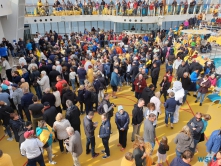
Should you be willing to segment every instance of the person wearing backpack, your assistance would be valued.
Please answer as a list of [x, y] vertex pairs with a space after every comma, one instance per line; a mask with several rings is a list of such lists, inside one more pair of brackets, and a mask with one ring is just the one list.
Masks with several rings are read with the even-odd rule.
[[127, 141], [127, 133], [129, 128], [130, 118], [127, 112], [125, 110], [124, 112], [123, 106], [119, 105], [121, 106], [118, 106], [118, 111], [115, 116], [115, 122], [117, 126], [117, 128], [119, 132], [119, 144], [116, 146], [121, 147], [121, 151], [124, 151], [126, 147]]

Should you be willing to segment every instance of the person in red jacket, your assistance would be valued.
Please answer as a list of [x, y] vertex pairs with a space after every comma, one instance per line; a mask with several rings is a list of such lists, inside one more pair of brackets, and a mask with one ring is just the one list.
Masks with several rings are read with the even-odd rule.
[[135, 89], [135, 96], [138, 100], [139, 99], [144, 88], [147, 87], [146, 80], [144, 79], [142, 74], [139, 74], [138, 78], [134, 81]]
[[63, 87], [62, 85], [66, 83], [67, 85], [67, 82], [63, 79], [62, 79], [61, 75], [58, 75], [56, 78], [57, 82], [55, 86], [60, 93], [61, 94]]

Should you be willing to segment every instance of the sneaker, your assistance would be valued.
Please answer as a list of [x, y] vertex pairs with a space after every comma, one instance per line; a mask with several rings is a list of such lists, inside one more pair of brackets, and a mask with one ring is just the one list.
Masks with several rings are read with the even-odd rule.
[[111, 157], [106, 155], [101, 158], [105, 159]]
[[197, 97], [197, 95], [193, 95], [193, 97]]
[[119, 147], [123, 146], [121, 144], [117, 144], [118, 148]]
[[8, 136], [7, 132], [6, 134], [5, 132], [5, 136]]
[[197, 100], [194, 102], [197, 103]]
[[55, 165], [57, 163], [54, 161], [49, 161], [49, 164]]
[[95, 158], [99, 156], [99, 153], [95, 153], [95, 155], [91, 157], [94, 158]]
[[106, 153], [105, 150], [102, 150], [101, 153], [104, 153], [102, 154]]
[[6, 141], [13, 141], [13, 138], [11, 137], [6, 139], [8, 140]]
[[199, 106], [202, 106], [202, 103], [200, 103]]
[[87, 151], [86, 152], [87, 155], [90, 154], [91, 150], [90, 149]]
[[126, 148], [121, 148], [120, 151], [124, 151], [125, 149]]

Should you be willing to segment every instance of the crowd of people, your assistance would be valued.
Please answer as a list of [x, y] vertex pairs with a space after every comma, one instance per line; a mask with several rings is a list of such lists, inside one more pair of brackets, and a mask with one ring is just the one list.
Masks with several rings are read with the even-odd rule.
[[[114, 34], [112, 30], [108, 32], [100, 31], [95, 31], [80, 33], [72, 33], [68, 35], [62, 36], [51, 30], [43, 35], [36, 33], [34, 39], [24, 42], [21, 38], [16, 45], [16, 50], [10, 46], [9, 42], [4, 37], [1, 45], [0, 52], [2, 63], [0, 95], [0, 117], [5, 130], [5, 135], [10, 137], [6, 140], [19, 142], [20, 153], [28, 158], [28, 165], [35, 165], [37, 161], [41, 166], [45, 166], [42, 149], [47, 151], [49, 164], [57, 164], [53, 159], [52, 146], [54, 141], [58, 140], [61, 153], [66, 151], [71, 152], [75, 166], [80, 166], [79, 157], [83, 154], [81, 139], [82, 134], [86, 134], [86, 154], [91, 154], [92, 158], [98, 157], [95, 147], [95, 137], [102, 140], [104, 148], [102, 159], [110, 158], [109, 139], [113, 131], [111, 121], [113, 115], [119, 134], [119, 146], [121, 151], [126, 151], [129, 125], [131, 123], [133, 127], [131, 140], [134, 144], [133, 153], [127, 151], [124, 161], [132, 165], [141, 166], [154, 164], [152, 158], [155, 141], [158, 116], [163, 112], [161, 105], [165, 107], [165, 128], [170, 121], [170, 130], [174, 128], [173, 124], [179, 122], [179, 106], [185, 103], [187, 96], [192, 94], [201, 107], [207, 92], [212, 89], [214, 93], [218, 76], [215, 72], [215, 66], [212, 61], [208, 61], [204, 64], [200, 64], [198, 60], [197, 45], [194, 38], [189, 38], [186, 34], [176, 35], [171, 27], [167, 34], [165, 30], [152, 31], [151, 35], [138, 36], [134, 35], [130, 36], [123, 34]], [[174, 141], [176, 145], [176, 158], [169, 164], [173, 166], [188, 166], [197, 150], [197, 144], [205, 139], [204, 133], [212, 116], [198, 112], [188, 122], [177, 135]], [[110, 98], [116, 99], [123, 86], [131, 87], [137, 101], [132, 111], [132, 118], [123, 107], [124, 103], [117, 106], [117, 111], [114, 115], [115, 104], [110, 102]], [[217, 154], [219, 157], [221, 146], [221, 129], [214, 131], [206, 144], [208, 156], [212, 158]], [[166, 152], [170, 149], [166, 135], [161, 140], [157, 153], [158, 158], [157, 165], [166, 161]], [[94, 112], [98, 112], [102, 120], [98, 136], [95, 136], [95, 130], [98, 126], [98, 122], [93, 122]], [[9, 56], [18, 57], [18, 64], [13, 68], [9, 62]], [[111, 43], [110, 40], [116, 38], [122, 42], [118, 44]], [[220, 166], [220, 160], [215, 160], [212, 166]], [[5, 155], [0, 150], [0, 162]], [[160, 70], [163, 75], [163, 80], [159, 80]], [[110, 85], [112, 94], [106, 92]], [[165, 71], [161, 71], [161, 65], [165, 65]], [[146, 81], [151, 78], [152, 83], [148, 85]], [[143, 136], [140, 135], [140, 130], [143, 125]], [[81, 124], [80, 115], [85, 115]], [[160, 99], [162, 94], [164, 98], [164, 103]], [[80, 130], [82, 124], [85, 132]]]

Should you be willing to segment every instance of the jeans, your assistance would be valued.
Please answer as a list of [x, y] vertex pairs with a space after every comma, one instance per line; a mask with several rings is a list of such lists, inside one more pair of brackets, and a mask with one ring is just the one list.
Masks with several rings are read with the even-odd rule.
[[84, 103], [83, 102], [79, 102], [80, 104], [80, 110], [82, 113], [83, 109], [83, 105]]
[[40, 86], [34, 86], [35, 92], [36, 90], [36, 95], [37, 95], [39, 100], [41, 100], [42, 96], [42, 92]]
[[200, 103], [202, 103], [204, 99], [206, 94], [201, 94], [203, 93], [198, 92], [197, 96], [197, 100], [196, 98], [197, 102], [200, 98]]
[[122, 148], [125, 148], [127, 143], [127, 134], [128, 130], [123, 130], [125, 131], [119, 130], [118, 129], [119, 133], [119, 142], [122, 146]]
[[105, 152], [107, 156], [110, 156], [109, 141], [109, 137], [105, 138], [102, 138], [102, 142], [105, 149]]
[[36, 162], [37, 163], [41, 166], [45, 166], [44, 159], [43, 160], [43, 155], [41, 154], [37, 157], [32, 159], [28, 159], [27, 166], [36, 166]]
[[185, 94], [184, 92], [183, 103], [187, 102], [186, 101], [188, 90], [184, 90]]
[[195, 147], [191, 148], [191, 150], [193, 153], [194, 155], [196, 147], [199, 142], [199, 140], [194, 139], [194, 146]]
[[141, 93], [139, 92], [135, 92], [135, 97], [138, 99], [140, 99]]
[[180, 158], [181, 156], [183, 154], [176, 149], [176, 156]]
[[[206, 157], [209, 159], [212, 159], [216, 153], [212, 152], [210, 153], [208, 153]], [[208, 161], [204, 160], [204, 166], [208, 166], [208, 165], [210, 161]]]
[[44, 149], [47, 151], [48, 159], [50, 161], [52, 161], [52, 146], [51, 145], [48, 147]]
[[174, 112], [170, 112], [166, 111], [165, 116], [165, 123], [168, 124], [168, 118], [170, 118], [170, 123], [173, 124], [173, 120]]
[[93, 104], [85, 104], [85, 107], [86, 115], [90, 112], [88, 111], [93, 111]]
[[11, 130], [9, 125], [3, 127], [5, 127], [5, 134], [6, 132], [11, 139], [12, 137], [12, 135]]
[[72, 85], [72, 89], [75, 90], [75, 79], [70, 79], [71, 85]]
[[141, 124], [133, 125], [133, 130], [131, 140], [132, 141], [136, 140], [135, 139], [135, 134], [139, 135], [140, 133], [140, 129], [142, 122]]
[[80, 85], [84, 85], [84, 80], [86, 79], [79, 79], [79, 81]]
[[91, 152], [92, 158], [95, 154], [95, 137], [93, 136], [94, 137], [87, 138], [86, 147], [86, 153], [90, 152], [89, 151], [89, 147], [91, 143]]

